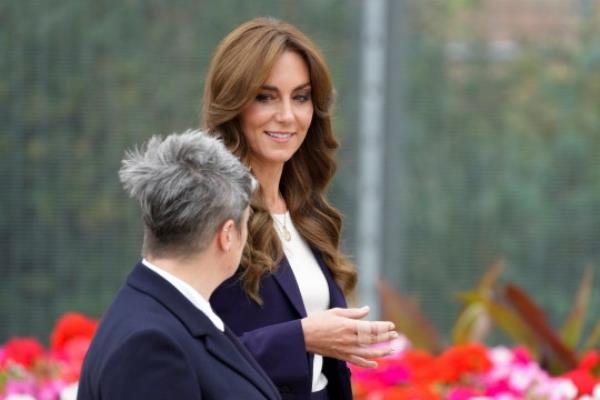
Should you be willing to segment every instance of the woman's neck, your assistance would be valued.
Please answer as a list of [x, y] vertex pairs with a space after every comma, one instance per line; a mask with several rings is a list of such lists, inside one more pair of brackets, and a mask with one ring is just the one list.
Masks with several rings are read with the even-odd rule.
[[287, 211], [287, 207], [279, 189], [284, 164], [271, 164], [267, 165], [255, 162], [251, 162], [250, 165], [255, 176], [260, 183], [263, 194], [263, 200], [270, 213], [284, 213]]

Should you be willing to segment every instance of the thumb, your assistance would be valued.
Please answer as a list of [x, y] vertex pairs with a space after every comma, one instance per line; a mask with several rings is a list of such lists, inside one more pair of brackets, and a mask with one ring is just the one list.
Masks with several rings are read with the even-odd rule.
[[369, 306], [364, 306], [360, 308], [341, 308], [333, 309], [334, 313], [338, 316], [343, 317], [354, 319], [362, 319], [368, 314], [370, 310]]

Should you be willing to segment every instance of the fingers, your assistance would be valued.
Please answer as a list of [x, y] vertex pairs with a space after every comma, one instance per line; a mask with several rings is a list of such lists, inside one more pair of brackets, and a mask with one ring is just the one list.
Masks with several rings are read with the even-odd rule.
[[351, 352], [351, 355], [366, 359], [371, 359], [382, 358], [392, 354], [394, 350], [392, 346], [379, 346], [377, 347], [359, 347], [355, 349]]
[[358, 345], [371, 345], [392, 340], [398, 337], [397, 332], [393, 331], [394, 327], [394, 324], [388, 321], [355, 321], [355, 325], [357, 342]]
[[375, 359], [383, 358], [393, 353], [394, 350], [392, 346], [365, 347], [361, 346], [349, 348], [346, 348], [343, 353], [338, 353], [337, 358], [342, 359], [365, 368], [371, 368], [377, 366]]
[[359, 319], [363, 318], [368, 314], [370, 310], [369, 306], [364, 306], [360, 308], [334, 308], [330, 310], [337, 316], [354, 319]]
[[370, 360], [357, 356], [350, 356], [348, 360], [347, 361], [353, 364], [363, 368], [375, 368], [379, 365], [376, 361]]

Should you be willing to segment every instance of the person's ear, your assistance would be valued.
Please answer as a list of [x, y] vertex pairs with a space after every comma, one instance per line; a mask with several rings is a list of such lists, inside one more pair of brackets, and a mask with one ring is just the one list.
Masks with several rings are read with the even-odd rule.
[[234, 221], [230, 219], [225, 222], [222, 226], [219, 232], [219, 236], [218, 238], [220, 247], [223, 251], [227, 252], [231, 249], [232, 245], [232, 239], [234, 232], [233, 233], [234, 227]]

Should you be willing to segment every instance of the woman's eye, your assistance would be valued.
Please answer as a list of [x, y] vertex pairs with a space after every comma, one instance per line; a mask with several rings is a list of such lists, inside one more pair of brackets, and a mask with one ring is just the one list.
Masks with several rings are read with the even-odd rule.
[[296, 101], [303, 102], [301, 103], [306, 102], [310, 100], [310, 95], [306, 94], [300, 94], [296, 96], [295, 97]]
[[269, 94], [259, 94], [256, 96], [256, 100], [260, 102], [267, 102], [273, 99], [273, 96]]

